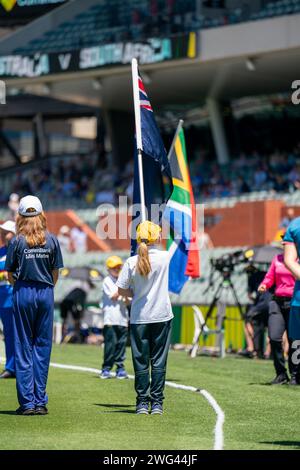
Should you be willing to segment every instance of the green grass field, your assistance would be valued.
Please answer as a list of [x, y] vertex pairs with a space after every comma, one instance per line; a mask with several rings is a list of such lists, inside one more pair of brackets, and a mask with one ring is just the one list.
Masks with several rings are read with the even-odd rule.
[[[191, 392], [166, 388], [165, 412], [164, 416], [135, 416], [134, 411], [135, 397], [132, 380], [118, 381], [114, 379], [106, 381], [100, 380], [96, 374], [51, 368], [48, 382], [49, 406], [49, 415], [28, 417], [14, 415], [17, 405], [14, 380], [0, 381], [0, 449], [150, 449], [213, 449], [216, 414], [202, 395]], [[225, 413], [224, 436], [224, 449], [300, 449], [300, 425], [299, 414], [300, 388], [290, 388], [286, 386], [269, 386], [265, 383], [273, 377], [273, 370], [271, 361], [257, 361], [231, 357], [222, 360], [202, 357], [191, 360], [186, 353], [172, 351], [169, 357], [168, 380], [183, 384], [204, 388], [212, 394]], [[102, 349], [92, 346], [61, 345], [53, 347], [52, 362], [99, 368], [102, 360]], [[128, 371], [132, 372], [131, 360], [127, 359]]]

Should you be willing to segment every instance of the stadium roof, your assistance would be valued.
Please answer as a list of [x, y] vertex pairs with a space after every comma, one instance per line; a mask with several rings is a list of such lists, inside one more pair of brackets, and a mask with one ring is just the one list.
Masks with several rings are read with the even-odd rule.
[[10, 96], [6, 104], [0, 106], [0, 118], [13, 119], [11, 118], [24, 119], [32, 118], [38, 114], [42, 114], [45, 119], [57, 119], [74, 118], [95, 116], [99, 110], [97, 107], [87, 106], [73, 103], [65, 101], [44, 96], [40, 96], [29, 94], [20, 94], [22, 95]]

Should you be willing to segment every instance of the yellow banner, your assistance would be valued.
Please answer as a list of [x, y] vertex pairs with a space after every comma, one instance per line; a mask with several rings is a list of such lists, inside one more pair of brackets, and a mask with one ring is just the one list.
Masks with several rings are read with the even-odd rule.
[[0, 0], [0, 2], [5, 10], [8, 12], [11, 11], [17, 2], [17, 0]]

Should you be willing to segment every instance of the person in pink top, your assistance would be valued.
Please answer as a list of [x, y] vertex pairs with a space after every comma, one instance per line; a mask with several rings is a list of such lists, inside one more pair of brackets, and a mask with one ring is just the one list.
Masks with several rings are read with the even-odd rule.
[[[283, 254], [279, 254], [274, 257], [270, 267], [264, 279], [257, 290], [260, 292], [265, 292], [274, 286], [275, 289], [273, 297], [269, 304], [269, 309], [268, 330], [276, 375], [271, 384], [283, 384], [288, 383], [289, 379], [285, 365], [285, 360], [282, 346], [284, 333], [288, 328], [290, 309], [295, 283], [295, 279], [289, 270], [285, 267]], [[291, 349], [289, 348], [289, 370], [291, 374]]]

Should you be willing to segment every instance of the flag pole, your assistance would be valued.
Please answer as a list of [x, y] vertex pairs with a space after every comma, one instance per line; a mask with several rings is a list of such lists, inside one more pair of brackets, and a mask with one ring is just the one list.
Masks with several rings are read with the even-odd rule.
[[135, 118], [136, 138], [138, 157], [139, 186], [140, 190], [141, 217], [142, 222], [146, 221], [145, 200], [144, 187], [142, 154], [143, 148], [142, 144], [141, 123], [140, 100], [139, 94], [138, 73], [138, 66], [137, 59], [133, 58], [132, 61], [132, 74], [133, 88], [134, 106]]
[[173, 138], [173, 140], [167, 157], [169, 161], [174, 148], [177, 137], [182, 128], [184, 121], [181, 119], [180, 119], [178, 124], [177, 127], [175, 134]]

